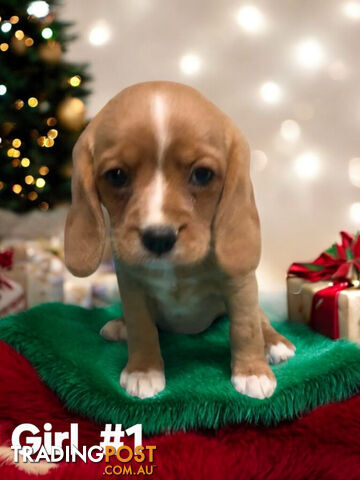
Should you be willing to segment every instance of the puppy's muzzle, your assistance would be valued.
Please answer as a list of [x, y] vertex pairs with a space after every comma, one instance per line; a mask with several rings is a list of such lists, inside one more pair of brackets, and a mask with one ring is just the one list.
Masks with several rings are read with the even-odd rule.
[[177, 239], [177, 235], [174, 229], [170, 226], [151, 226], [142, 231], [141, 235], [141, 239], [142, 243], [146, 249], [150, 252], [159, 256], [168, 252], [172, 249]]

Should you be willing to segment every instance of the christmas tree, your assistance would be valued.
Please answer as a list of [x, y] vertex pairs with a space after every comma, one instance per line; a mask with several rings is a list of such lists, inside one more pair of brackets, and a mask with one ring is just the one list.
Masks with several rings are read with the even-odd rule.
[[60, 21], [53, 9], [57, 7], [57, 2], [52, 0], [44, 1], [0, 0], [0, 207], [24, 212], [35, 207], [45, 211], [60, 202], [70, 199], [71, 150], [85, 122], [85, 110], [83, 100], [89, 92], [85, 86], [89, 78], [86, 72], [86, 65], [67, 62], [63, 56], [68, 42], [75, 38], [67, 32], [71, 23]]

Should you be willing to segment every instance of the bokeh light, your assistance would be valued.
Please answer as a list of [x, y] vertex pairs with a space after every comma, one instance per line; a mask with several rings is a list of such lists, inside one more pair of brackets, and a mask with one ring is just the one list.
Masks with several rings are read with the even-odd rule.
[[91, 28], [89, 34], [88, 39], [91, 45], [98, 46], [102, 46], [109, 42], [111, 36], [111, 32], [109, 27], [107, 23], [103, 21], [100, 21]]
[[49, 5], [46, 1], [38, 0], [39, 1], [34, 1], [30, 3], [27, 9], [27, 13], [36, 17], [41, 18], [47, 16], [49, 12]]
[[261, 32], [264, 28], [265, 23], [263, 14], [258, 8], [252, 5], [243, 5], [238, 11], [236, 17], [237, 22], [241, 27], [245, 31], [251, 33], [257, 33]]
[[349, 212], [350, 219], [358, 226], [356, 227], [360, 227], [360, 202], [355, 202], [350, 205]]
[[187, 75], [193, 75], [199, 72], [199, 71], [201, 67], [201, 60], [199, 56], [195, 54], [186, 54], [180, 58], [180, 68], [183, 73]]
[[356, 158], [351, 158], [349, 162], [348, 171], [350, 182], [355, 186], [360, 188], [360, 158], [358, 157], [354, 157]]
[[318, 68], [323, 65], [325, 55], [323, 48], [319, 41], [311, 38], [303, 40], [297, 45], [296, 50], [296, 56], [298, 64], [306, 69], [313, 70]]
[[343, 11], [345, 15], [346, 16], [354, 20], [359, 20], [360, 18], [360, 3], [358, 2], [350, 1], [352, 2], [346, 2], [343, 6]]
[[308, 151], [303, 153], [296, 157], [294, 165], [295, 172], [299, 178], [306, 180], [312, 180], [319, 176], [320, 170], [320, 161], [318, 155], [311, 151]]
[[263, 171], [266, 167], [268, 163], [268, 158], [264, 151], [260, 150], [253, 150], [251, 153], [251, 169], [253, 173]]
[[283, 139], [289, 142], [294, 142], [298, 140], [300, 136], [301, 132], [300, 126], [299, 125], [295, 120], [289, 119], [282, 122], [280, 130], [281, 136]]
[[270, 104], [275, 104], [279, 102], [282, 96], [282, 92], [280, 86], [276, 83], [272, 81], [268, 81], [268, 82], [263, 83], [260, 88], [260, 95], [263, 101]]

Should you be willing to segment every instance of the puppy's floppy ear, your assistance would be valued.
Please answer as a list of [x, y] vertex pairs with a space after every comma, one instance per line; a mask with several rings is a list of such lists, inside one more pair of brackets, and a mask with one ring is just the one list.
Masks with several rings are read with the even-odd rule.
[[250, 176], [250, 152], [247, 142], [239, 130], [233, 129], [223, 189], [214, 221], [214, 244], [217, 261], [226, 272], [232, 275], [247, 273], [257, 267], [260, 256], [260, 230], [258, 214], [255, 203]]
[[105, 226], [99, 198], [95, 183], [93, 163], [93, 159], [89, 147], [87, 137], [87, 132], [85, 131], [78, 140], [73, 151], [73, 169], [71, 189], [72, 189], [72, 204], [66, 220], [65, 233], [65, 262], [69, 270], [75, 275], [81, 277], [88, 276], [96, 270], [101, 260], [103, 252], [105, 237]]

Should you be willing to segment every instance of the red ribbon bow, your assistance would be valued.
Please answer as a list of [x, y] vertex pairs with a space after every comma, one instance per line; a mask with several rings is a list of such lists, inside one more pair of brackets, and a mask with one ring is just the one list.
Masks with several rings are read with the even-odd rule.
[[312, 263], [293, 263], [288, 270], [288, 274], [293, 274], [313, 282], [330, 279], [346, 281], [350, 282], [354, 280], [360, 280], [360, 231], [354, 235], [345, 232], [341, 232], [341, 243], [333, 245], [322, 253]]

